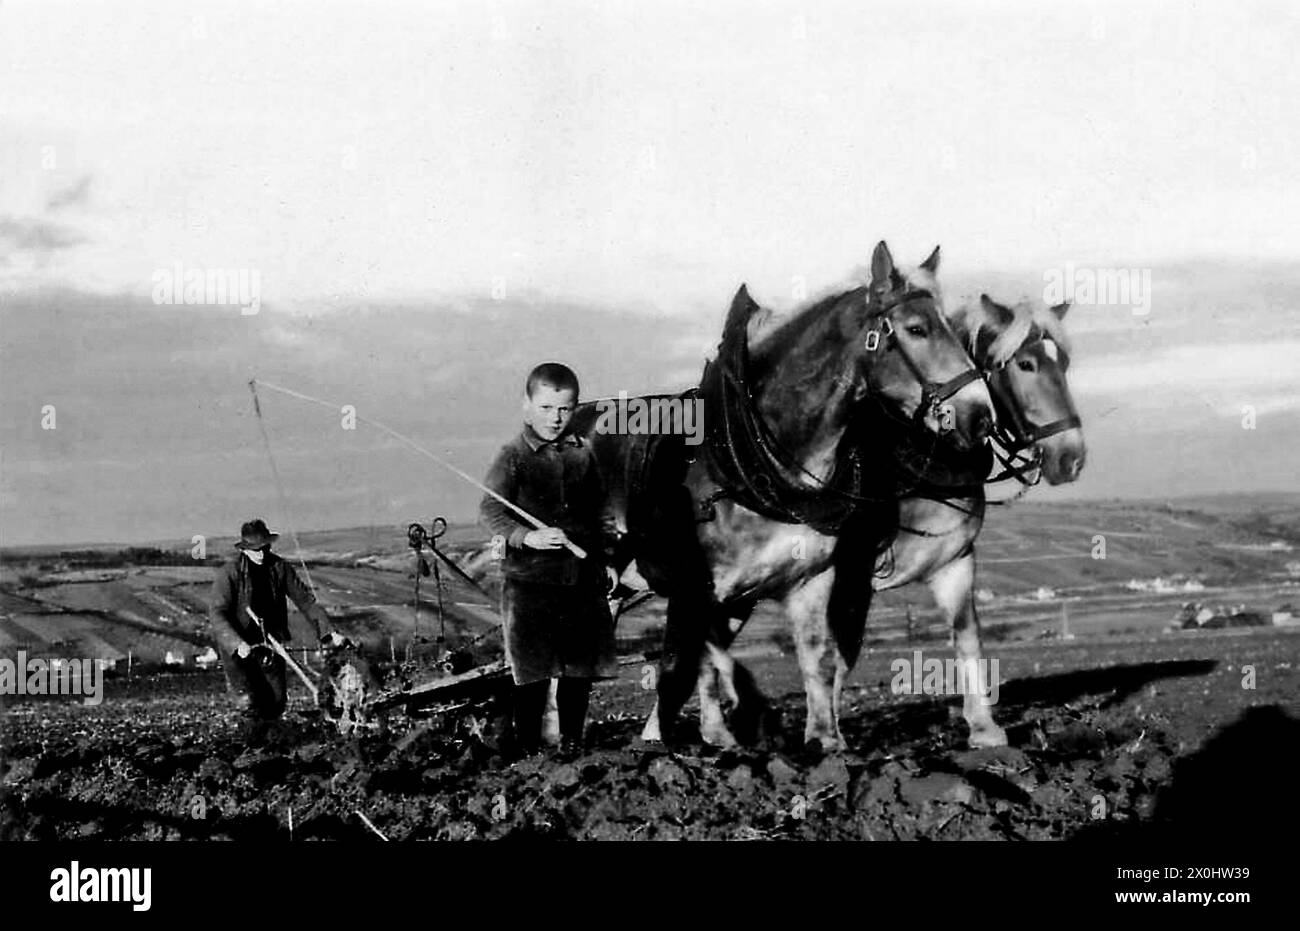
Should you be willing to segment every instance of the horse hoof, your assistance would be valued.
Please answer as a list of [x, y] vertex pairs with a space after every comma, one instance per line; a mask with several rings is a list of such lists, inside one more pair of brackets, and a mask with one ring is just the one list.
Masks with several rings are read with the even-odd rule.
[[807, 733], [805, 737], [805, 747], [814, 748], [825, 754], [833, 754], [845, 751], [847, 747], [842, 737], [826, 733]]
[[739, 742], [730, 731], [724, 728], [718, 729], [709, 729], [701, 732], [701, 739], [708, 745], [722, 749], [732, 749], [739, 746]]
[[1005, 730], [997, 725], [989, 725], [979, 728], [971, 728], [968, 744], [971, 749], [989, 748], [1006, 746], [1008, 742]]
[[651, 717], [647, 722], [641, 734], [641, 740], [650, 743], [662, 743], [661, 731], [657, 717]]

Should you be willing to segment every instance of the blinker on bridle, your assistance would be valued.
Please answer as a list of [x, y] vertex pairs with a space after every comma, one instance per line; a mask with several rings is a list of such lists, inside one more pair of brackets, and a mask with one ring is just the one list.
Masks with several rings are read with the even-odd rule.
[[868, 332], [865, 342], [865, 351], [874, 352], [895, 348], [922, 389], [922, 396], [913, 418], [919, 422], [928, 414], [938, 416], [940, 406], [969, 384], [982, 378], [982, 374], [973, 364], [961, 373], [945, 382], [941, 383], [928, 380], [904, 345], [896, 338], [895, 329], [888, 315], [890, 311], [914, 301], [934, 297], [930, 291], [922, 289], [906, 292], [895, 300], [873, 310], [868, 297], [868, 309], [880, 315], [880, 324]]

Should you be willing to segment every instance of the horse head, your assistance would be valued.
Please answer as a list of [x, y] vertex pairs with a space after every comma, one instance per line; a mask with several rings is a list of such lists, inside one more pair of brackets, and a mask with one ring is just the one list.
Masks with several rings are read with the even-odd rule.
[[1070, 344], [1062, 324], [1069, 304], [1040, 309], [1025, 302], [1009, 308], [982, 294], [978, 305], [963, 307], [954, 314], [953, 324], [986, 376], [998, 416], [997, 439], [1012, 453], [1032, 448], [1050, 485], [1074, 482], [1081, 473], [1087, 455], [1080, 422], [1066, 379], [1070, 356]]
[[915, 270], [906, 274], [896, 267], [886, 244], [882, 240], [874, 251], [863, 313], [863, 370], [867, 392], [875, 395], [890, 409], [933, 432], [943, 435], [957, 450], [971, 450], [983, 444], [994, 425], [992, 400], [978, 370], [944, 316], [938, 280], [939, 247]]
[[728, 319], [733, 326], [749, 320], [752, 363], [759, 409], [793, 450], [830, 434], [826, 425], [843, 425], [865, 401], [874, 401], [885, 415], [943, 436], [958, 450], [974, 449], [985, 441], [994, 423], [993, 403], [979, 372], [944, 316], [937, 280], [938, 249], [910, 275], [898, 270], [884, 241], [874, 251], [869, 283], [833, 293], [778, 321], [756, 304], [743, 286], [737, 294]]

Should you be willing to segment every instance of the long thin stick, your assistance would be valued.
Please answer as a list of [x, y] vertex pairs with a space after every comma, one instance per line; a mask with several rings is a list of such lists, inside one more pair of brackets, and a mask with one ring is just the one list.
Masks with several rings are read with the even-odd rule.
[[371, 831], [377, 835], [382, 840], [387, 842], [389, 839], [360, 811], [356, 809], [355, 813]]
[[295, 672], [308, 689], [314, 702], [319, 702], [319, 693], [316, 686], [303, 670], [292, 658], [288, 653], [271, 635], [267, 634], [267, 640], [275, 651], [285, 660], [287, 665]]
[[268, 433], [266, 428], [254, 381], [249, 381], [258, 426], [267, 454], [268, 460], [279, 498], [281, 511], [284, 518], [290, 522], [288, 529], [295, 547], [295, 553], [302, 568], [308, 589], [316, 594], [313, 582], [303, 554], [301, 544], [289, 512], [287, 494], [273, 454]]
[[276, 639], [266, 631], [260, 619], [250, 607], [246, 607], [246, 612], [262, 629], [263, 635], [268, 645], [285, 660], [287, 665], [295, 672], [307, 687], [312, 696], [313, 702], [319, 702], [318, 690], [314, 684]]
[[[536, 529], [541, 529], [548, 526], [520, 507], [478, 481], [471, 476], [409, 437], [375, 420], [355, 415], [356, 420], [367, 423], [386, 433], [460, 477], [504, 505]], [[339, 405], [264, 381], [254, 379], [248, 382], [256, 395], [256, 385], [302, 400], [337, 410]], [[586, 558], [587, 552], [570, 541], [563, 545], [580, 558]]]

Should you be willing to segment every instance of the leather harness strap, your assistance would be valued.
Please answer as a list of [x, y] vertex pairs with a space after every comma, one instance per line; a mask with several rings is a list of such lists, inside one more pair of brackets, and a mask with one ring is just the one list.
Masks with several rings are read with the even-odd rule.
[[[759, 411], [748, 378], [748, 349], [743, 318], [728, 318], [718, 357], [706, 367], [701, 392], [712, 409], [707, 416], [708, 436], [705, 451], [710, 474], [718, 489], [703, 499], [704, 520], [712, 519], [714, 503], [727, 497], [770, 519], [808, 525], [823, 532], [833, 532], [863, 506], [896, 501], [900, 493], [896, 487], [887, 496], [862, 495], [862, 465], [857, 442], [844, 442], [829, 478], [814, 475], [783, 447]], [[928, 381], [905, 345], [898, 340], [888, 314], [912, 301], [933, 297], [927, 290], [908, 291], [883, 305], [874, 305], [867, 296], [869, 314], [880, 319], [879, 324], [867, 334], [865, 346], [868, 352], [896, 349], [922, 390], [921, 402], [908, 421], [896, 415], [877, 396], [872, 399], [893, 420], [913, 429], [950, 397], [982, 376], [973, 365], [944, 383]], [[816, 484], [810, 485], [791, 477], [800, 472]]]

